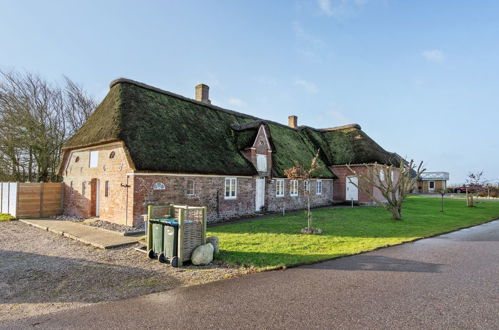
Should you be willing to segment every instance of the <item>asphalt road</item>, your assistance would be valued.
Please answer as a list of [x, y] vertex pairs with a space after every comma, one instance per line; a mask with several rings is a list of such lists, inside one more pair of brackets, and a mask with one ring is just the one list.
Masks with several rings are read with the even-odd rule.
[[264, 328], [301, 329], [321, 328], [388, 329], [426, 328], [437, 329], [499, 329], [499, 220], [484, 225], [437, 237], [359, 255], [281, 271], [268, 272], [197, 286], [183, 288], [121, 301], [101, 303], [87, 307], [1, 325], [6, 328], [30, 327], [55, 329], [60, 328], [90, 328], [101, 329], [124, 328], [148, 328], [181, 329], [191, 328], [254, 329]]

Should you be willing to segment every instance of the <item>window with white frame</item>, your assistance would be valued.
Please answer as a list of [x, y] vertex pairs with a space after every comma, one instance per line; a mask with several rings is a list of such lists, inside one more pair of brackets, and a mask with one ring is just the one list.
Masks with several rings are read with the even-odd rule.
[[384, 182], [385, 180], [385, 175], [383, 174], [385, 174], [383, 169], [380, 169], [379, 172], [379, 178], [381, 182]]
[[165, 184], [160, 182], [156, 182], [153, 186], [153, 190], [165, 190], [166, 188]]
[[392, 182], [395, 182], [395, 172], [393, 169], [391, 172], [391, 178]]
[[187, 187], [186, 191], [187, 195], [192, 196], [195, 194], [195, 184], [193, 180], [188, 180], [187, 183]]
[[90, 151], [89, 154], [89, 167], [92, 168], [97, 168], [98, 166], [98, 158], [99, 152], [97, 151]]
[[284, 197], [284, 179], [277, 179], [276, 184], [276, 197]]
[[321, 195], [322, 193], [323, 188], [323, 184], [322, 180], [317, 180], [316, 185], [316, 193], [317, 195]]
[[298, 196], [298, 180], [290, 180], [290, 196]]
[[224, 194], [225, 199], [236, 199], [237, 197], [237, 178], [226, 178], [225, 181], [225, 196]]
[[310, 185], [309, 180], [304, 180], [304, 191], [309, 192], [310, 190]]
[[263, 172], [267, 171], [267, 155], [257, 154], [257, 169], [259, 172]]

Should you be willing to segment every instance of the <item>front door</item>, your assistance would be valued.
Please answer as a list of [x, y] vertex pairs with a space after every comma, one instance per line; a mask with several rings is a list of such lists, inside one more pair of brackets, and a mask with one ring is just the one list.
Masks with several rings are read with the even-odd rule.
[[355, 176], [350, 176], [346, 178], [346, 200], [349, 201], [358, 201], [358, 187], [357, 189], [358, 182], [358, 178]]
[[90, 205], [91, 209], [91, 216], [99, 217], [100, 213], [99, 211], [100, 209], [100, 180], [98, 179], [92, 179], [91, 182], [91, 201]]
[[261, 211], [262, 207], [264, 207], [265, 203], [265, 179], [259, 178], [257, 179], [256, 180], [256, 198], [255, 203], [257, 212]]

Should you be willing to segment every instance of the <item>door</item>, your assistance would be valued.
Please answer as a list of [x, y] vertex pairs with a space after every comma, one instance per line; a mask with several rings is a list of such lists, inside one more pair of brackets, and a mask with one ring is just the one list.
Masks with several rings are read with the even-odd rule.
[[100, 181], [98, 178], [96, 181], [96, 185], [95, 200], [96, 198], [95, 205], [95, 216], [98, 217], [100, 216], [100, 211], [99, 213], [100, 207]]
[[90, 216], [93, 216], [98, 217], [100, 214], [100, 180], [95, 178], [91, 180], [91, 190], [90, 211]]
[[435, 190], [435, 182], [433, 181], [429, 181], [429, 192], [434, 192]]
[[353, 200], [354, 201], [358, 201], [358, 189], [356, 185], [358, 185], [358, 178], [355, 176], [350, 176], [346, 178], [346, 200], [349, 201]]
[[264, 207], [265, 203], [265, 179], [259, 178], [257, 179], [256, 180], [256, 198], [255, 202], [256, 210], [257, 212], [261, 211], [262, 207]]

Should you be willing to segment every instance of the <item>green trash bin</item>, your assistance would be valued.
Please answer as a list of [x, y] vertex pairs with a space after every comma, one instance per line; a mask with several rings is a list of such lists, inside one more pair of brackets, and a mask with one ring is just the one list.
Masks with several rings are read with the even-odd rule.
[[147, 235], [151, 235], [152, 240], [150, 240], [151, 244], [151, 248], [148, 252], [149, 258], [158, 258], [159, 261], [163, 263], [169, 263], [175, 267], [178, 265], [178, 223], [175, 218], [161, 218], [159, 219], [150, 219], [150, 230]]

